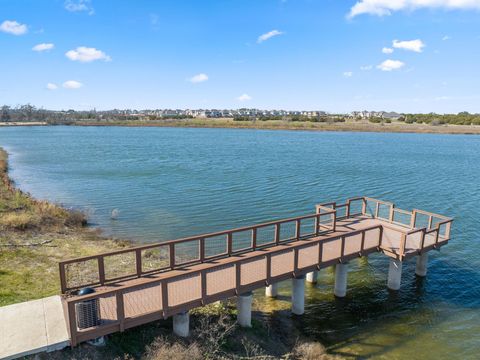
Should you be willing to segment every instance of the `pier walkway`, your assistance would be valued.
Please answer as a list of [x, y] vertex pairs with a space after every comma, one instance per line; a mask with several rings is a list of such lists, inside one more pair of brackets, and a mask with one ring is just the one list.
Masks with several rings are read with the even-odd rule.
[[[315, 213], [307, 215], [230, 230], [148, 245], [61, 262], [59, 266], [64, 312], [72, 345], [170, 316], [174, 317], [174, 333], [188, 337], [189, 309], [236, 296], [238, 308], [238, 321], [241, 326], [250, 326], [252, 291], [265, 286], [267, 296], [276, 296], [276, 285], [280, 281], [292, 278], [292, 313], [303, 315], [305, 274], [308, 281], [315, 281], [318, 270], [335, 265], [335, 296], [346, 296], [348, 260], [378, 252], [390, 257], [388, 288], [398, 291], [401, 282], [402, 262], [412, 257], [417, 257], [416, 274], [426, 276], [427, 252], [447, 244], [450, 238], [451, 218], [420, 210], [408, 211], [396, 208], [392, 203], [366, 197], [355, 197], [341, 204], [331, 203], [317, 205]], [[95, 322], [88, 326], [82, 323], [85, 312], [82, 306], [95, 303], [88, 316]], [[77, 289], [93, 286], [95, 293], [77, 296]]]

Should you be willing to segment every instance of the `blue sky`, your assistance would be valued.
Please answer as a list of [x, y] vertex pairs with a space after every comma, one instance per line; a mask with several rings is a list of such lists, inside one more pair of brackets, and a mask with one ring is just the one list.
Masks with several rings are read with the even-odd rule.
[[209, 0], [117, 1], [83, 0], [0, 0], [0, 103], [11, 105], [29, 103], [51, 109], [172, 108], [234, 108], [245, 107], [317, 110], [344, 112], [363, 109], [408, 112], [480, 112], [480, 0]]

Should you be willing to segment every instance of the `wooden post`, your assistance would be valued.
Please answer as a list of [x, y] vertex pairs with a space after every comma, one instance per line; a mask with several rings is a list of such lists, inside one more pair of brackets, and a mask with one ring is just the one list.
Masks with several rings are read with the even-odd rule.
[[228, 256], [231, 256], [232, 254], [232, 250], [233, 246], [232, 241], [232, 234], [230, 231], [227, 235], [227, 250]]
[[320, 216], [318, 213], [315, 217], [314, 224], [315, 222], [315, 234], [317, 237], [319, 233], [320, 221]]
[[335, 232], [336, 230], [336, 209], [333, 214], [333, 226], [332, 231]]
[[297, 241], [300, 239], [301, 226], [301, 222], [300, 220], [296, 220], [296, 222], [295, 237]]
[[280, 238], [280, 223], [276, 223], [278, 224], [275, 224], [275, 243], [278, 244], [279, 244]]
[[65, 294], [67, 290], [67, 284], [65, 268], [65, 264], [61, 263], [59, 263], [59, 270], [60, 280], [61, 290], [62, 294]]
[[70, 331], [71, 345], [73, 347], [77, 345], [77, 326], [75, 310], [75, 303], [73, 302], [68, 302], [67, 304], [68, 316], [69, 320], [68, 322], [70, 327]]
[[375, 216], [373, 217], [378, 218], [380, 203], [378, 202], [376, 203]]
[[417, 214], [416, 210], [413, 210], [412, 212], [410, 226], [412, 229], [416, 227], [415, 226]]
[[173, 269], [174, 269], [175, 265], [175, 244], [173, 243], [172, 242], [169, 246], [169, 250], [170, 268]]
[[141, 249], [136, 249], [135, 253], [136, 261], [136, 266], [137, 276], [140, 277], [141, 277], [142, 273], [142, 262]]
[[431, 229], [432, 225], [433, 218], [430, 214], [428, 221], [428, 225], [427, 228], [428, 230]]
[[366, 215], [367, 200], [364, 197], [362, 200], [362, 215]]
[[390, 223], [393, 222], [394, 216], [394, 207], [393, 203], [390, 207], [389, 217], [389, 221]]
[[105, 277], [104, 262], [104, 258], [103, 256], [99, 256], [97, 259], [98, 263], [99, 279], [100, 284], [103, 285], [105, 284]]
[[120, 331], [123, 332], [124, 330], [124, 323], [125, 319], [124, 306], [123, 292], [120, 290], [116, 292], [116, 296], [117, 316], [117, 320], [119, 321], [120, 327]]
[[205, 260], [205, 238], [201, 238], [200, 240], [199, 247], [199, 254], [200, 262], [202, 262], [202, 264]]
[[256, 250], [257, 244], [257, 228], [253, 228], [252, 231], [252, 250]]

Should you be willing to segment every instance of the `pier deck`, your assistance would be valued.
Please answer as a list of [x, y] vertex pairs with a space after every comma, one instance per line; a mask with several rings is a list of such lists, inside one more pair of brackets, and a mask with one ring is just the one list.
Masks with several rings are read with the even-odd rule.
[[[64, 309], [72, 346], [80, 342], [156, 320], [185, 312], [196, 307], [241, 294], [291, 278], [297, 278], [309, 272], [337, 264], [345, 264], [351, 259], [377, 252], [381, 252], [398, 262], [423, 254], [432, 249], [438, 249], [449, 241], [452, 218], [419, 210], [407, 211], [396, 208], [392, 203], [365, 197], [350, 198], [345, 204], [329, 203], [316, 205], [316, 213], [298, 217], [139, 247], [67, 261], [60, 263], [60, 272]], [[101, 324], [85, 329], [78, 328], [76, 305], [92, 299], [98, 303]], [[75, 291], [86, 286], [95, 286], [96, 293], [81, 296], [75, 295]]]

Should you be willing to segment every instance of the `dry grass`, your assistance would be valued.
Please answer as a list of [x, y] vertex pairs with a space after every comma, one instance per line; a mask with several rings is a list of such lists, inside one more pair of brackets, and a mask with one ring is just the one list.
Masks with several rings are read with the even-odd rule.
[[71, 211], [45, 201], [37, 201], [28, 194], [22, 192], [14, 187], [8, 176], [8, 154], [0, 148], [0, 306], [22, 301], [30, 300], [52, 295], [59, 293], [58, 262], [72, 257], [85, 256], [127, 246], [128, 243], [103, 238], [97, 233], [85, 227], [86, 223], [85, 215], [76, 211]]
[[381, 123], [377, 124], [366, 121], [351, 121], [335, 123], [311, 122], [300, 121], [296, 122], [280, 120], [252, 121], [235, 121], [231, 118], [207, 119], [196, 118], [187, 120], [174, 120], [144, 121], [139, 120], [133, 121], [88, 122], [84, 121], [75, 122], [75, 125], [86, 126], [121, 126], [144, 127], [182, 127], [205, 128], [227, 128], [250, 129], [295, 130], [330, 131], [371, 132], [389, 132], [412, 133], [433, 133], [456, 134], [480, 134], [480, 126], [476, 125], [449, 125], [435, 126], [427, 124], [408, 124], [403, 122]]

